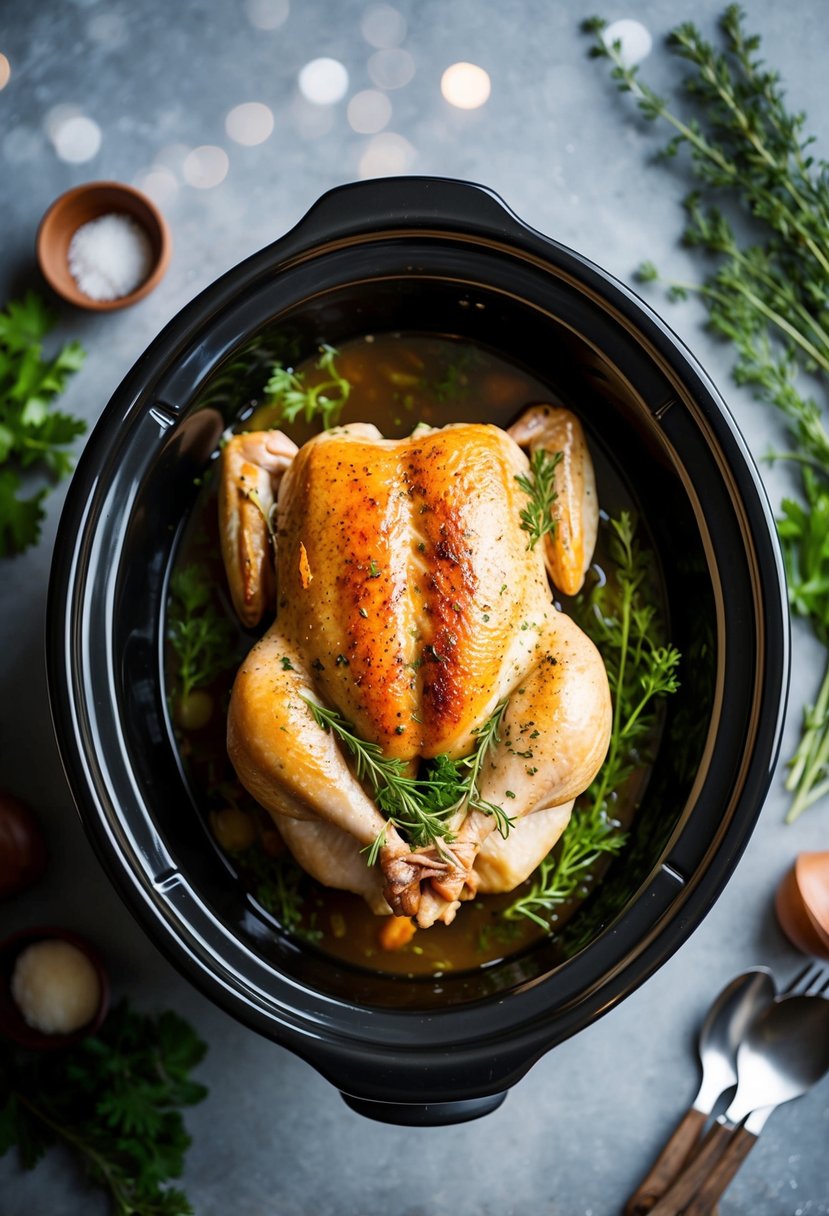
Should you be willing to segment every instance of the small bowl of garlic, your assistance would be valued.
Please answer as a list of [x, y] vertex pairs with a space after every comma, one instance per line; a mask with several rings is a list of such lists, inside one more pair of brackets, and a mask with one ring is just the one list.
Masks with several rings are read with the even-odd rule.
[[36, 243], [37, 258], [42, 274], [53, 290], [71, 304], [93, 311], [109, 311], [133, 305], [153, 290], [165, 273], [171, 256], [171, 239], [169, 229], [160, 211], [151, 199], [133, 187], [113, 181], [89, 182], [70, 190], [58, 197], [47, 210], [39, 227]]
[[99, 1028], [109, 1008], [109, 983], [106, 970], [96, 949], [85, 938], [63, 928], [38, 926], [20, 931], [0, 942], [0, 1034], [25, 1047], [36, 1050], [47, 1050], [71, 1046]]

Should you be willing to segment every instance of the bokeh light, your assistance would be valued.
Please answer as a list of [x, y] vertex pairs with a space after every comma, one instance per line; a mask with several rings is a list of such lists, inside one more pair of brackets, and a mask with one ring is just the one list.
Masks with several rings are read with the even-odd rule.
[[11, 75], [11, 68], [9, 60], [5, 54], [0, 53], [0, 91], [7, 86]]
[[210, 189], [220, 184], [226, 176], [229, 168], [229, 159], [224, 149], [217, 146], [203, 145], [193, 149], [184, 159], [182, 170], [185, 181], [190, 185], [199, 189]]
[[391, 175], [405, 174], [409, 171], [416, 157], [416, 150], [403, 136], [389, 131], [378, 135], [370, 140], [359, 161], [359, 174], [362, 179]]
[[176, 176], [171, 170], [160, 164], [155, 164], [148, 169], [142, 171], [134, 178], [134, 185], [146, 194], [158, 205], [163, 208], [171, 206], [174, 202], [179, 192], [179, 186]]
[[620, 56], [624, 65], [630, 67], [639, 63], [647, 57], [652, 48], [653, 41], [649, 30], [640, 22], [630, 19], [621, 19], [611, 23], [602, 32], [602, 38], [606, 46], [610, 47], [617, 41], [620, 45]]
[[44, 128], [49, 139], [53, 142], [63, 124], [70, 119], [82, 115], [82, 111], [79, 106], [69, 103], [63, 103], [54, 106], [47, 111], [43, 121]]
[[408, 84], [415, 74], [415, 61], [409, 52], [401, 48], [377, 50], [368, 60], [368, 73], [372, 81], [378, 88], [389, 90], [400, 88]]
[[76, 106], [69, 104], [54, 106], [47, 114], [44, 123], [48, 135], [59, 158], [67, 163], [80, 164], [91, 160], [99, 151], [102, 140], [102, 134], [99, 125], [85, 114]]
[[259, 29], [268, 31], [278, 29], [287, 19], [290, 11], [289, 0], [245, 0], [245, 10], [250, 24]]
[[448, 103], [460, 109], [471, 110], [484, 105], [490, 96], [491, 86], [490, 78], [487, 72], [479, 66], [468, 62], [458, 62], [445, 69], [441, 79], [441, 94]]
[[353, 130], [361, 134], [376, 134], [389, 124], [392, 112], [391, 102], [385, 93], [377, 90], [364, 90], [354, 95], [348, 103], [347, 114], [348, 121]]
[[347, 69], [339, 60], [323, 57], [308, 62], [300, 71], [298, 81], [300, 91], [306, 99], [316, 105], [329, 105], [339, 102], [347, 92], [349, 80]]
[[262, 143], [270, 137], [274, 128], [274, 115], [268, 106], [259, 102], [249, 102], [238, 105], [229, 111], [225, 120], [225, 128], [229, 137], [238, 143], [247, 146], [254, 146]]
[[407, 28], [405, 19], [401, 13], [388, 4], [379, 4], [367, 10], [362, 19], [361, 31], [366, 42], [379, 50], [398, 46], [405, 37]]

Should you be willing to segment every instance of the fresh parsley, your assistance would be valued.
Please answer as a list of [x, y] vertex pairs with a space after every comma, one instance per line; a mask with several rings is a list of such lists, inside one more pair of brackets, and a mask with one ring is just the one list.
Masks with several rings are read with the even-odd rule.
[[627, 839], [613, 813], [616, 801], [633, 773], [643, 764], [658, 722], [658, 699], [677, 690], [680, 653], [673, 646], [661, 644], [664, 627], [650, 581], [654, 557], [636, 541], [632, 517], [625, 511], [607, 523], [610, 570], [606, 582], [593, 584], [578, 596], [572, 613], [602, 654], [610, 685], [613, 708], [611, 738], [605, 763], [586, 792], [580, 797], [559, 846], [542, 861], [528, 889], [504, 910], [506, 920], [527, 917], [549, 931], [556, 908], [577, 896], [601, 854], [618, 854]]
[[183, 1216], [194, 1211], [183, 1191], [168, 1184], [181, 1175], [189, 1141], [179, 1109], [202, 1101], [208, 1091], [189, 1075], [205, 1054], [205, 1046], [188, 1023], [169, 1010], [156, 1017], [139, 1014], [122, 1003], [111, 1012], [98, 1034], [65, 1051], [25, 1053], [7, 1043], [0, 1045], [0, 1156], [17, 1147], [22, 1167], [32, 1169], [50, 1147], [60, 1142], [76, 1154], [91, 1179], [109, 1193], [114, 1216]]
[[43, 343], [56, 321], [40, 297], [30, 291], [23, 300], [9, 302], [0, 313], [0, 558], [20, 553], [38, 541], [44, 515], [43, 502], [49, 490], [49, 483], [29, 492], [28, 476], [24, 486], [21, 475], [36, 470], [45, 473], [50, 484], [69, 474], [73, 464], [69, 447], [86, 429], [85, 421], [52, 408], [55, 400], [65, 389], [71, 375], [82, 366], [86, 354], [77, 342], [66, 343], [52, 359], [43, 357]]
[[552, 453], [542, 448], [537, 448], [532, 453], [530, 460], [530, 475], [516, 475], [515, 479], [521, 488], [528, 496], [530, 502], [520, 511], [521, 527], [529, 534], [528, 549], [534, 548], [537, 542], [545, 535], [555, 535], [556, 521], [552, 511], [558, 496], [555, 487], [555, 472], [562, 458], [562, 452]]
[[[671, 296], [698, 295], [706, 307], [710, 329], [732, 345], [736, 358], [732, 375], [760, 400], [775, 407], [786, 418], [789, 450], [780, 457], [793, 461], [802, 473], [798, 496], [784, 502], [778, 525], [788, 570], [791, 611], [805, 618], [824, 647], [829, 646], [828, 541], [825, 526], [829, 511], [829, 442], [823, 405], [806, 390], [809, 377], [825, 399], [829, 369], [829, 189], [829, 164], [812, 156], [804, 131], [805, 115], [788, 110], [780, 77], [759, 58], [760, 38], [746, 33], [741, 7], [730, 4], [721, 17], [722, 48], [707, 43], [692, 23], [681, 24], [669, 37], [669, 46], [691, 69], [682, 83], [694, 112], [686, 119], [678, 115], [624, 62], [619, 44], [606, 44], [602, 19], [592, 18], [585, 26], [596, 37], [590, 54], [607, 59], [619, 89], [632, 95], [646, 118], [668, 122], [675, 132], [663, 153], [669, 157], [686, 148], [701, 189], [685, 199], [687, 219], [682, 241], [690, 248], [699, 249], [713, 267], [698, 283], [668, 283]], [[791, 761], [786, 787], [792, 794], [788, 821], [829, 792], [829, 660], [815, 703], [804, 708], [801, 741]], [[714, 201], [750, 218], [751, 243], [739, 240], [728, 217]], [[660, 277], [650, 262], [638, 271], [644, 282]]]
[[269, 403], [277, 409], [273, 424], [290, 423], [302, 417], [307, 423], [319, 418], [324, 429], [329, 429], [336, 424], [349, 397], [351, 389], [350, 382], [341, 375], [336, 365], [337, 351], [329, 345], [323, 345], [316, 366], [317, 371], [324, 373], [325, 378], [314, 384], [307, 384], [306, 373], [300, 373], [278, 362], [273, 364], [270, 377], [265, 387], [265, 393]]

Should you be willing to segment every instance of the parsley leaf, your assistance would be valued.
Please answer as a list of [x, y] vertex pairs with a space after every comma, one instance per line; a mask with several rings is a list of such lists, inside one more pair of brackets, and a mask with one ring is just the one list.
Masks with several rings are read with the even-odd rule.
[[115, 1216], [180, 1216], [194, 1212], [184, 1193], [168, 1184], [181, 1174], [189, 1141], [179, 1108], [200, 1102], [206, 1095], [206, 1088], [189, 1076], [207, 1050], [190, 1025], [171, 1011], [155, 1017], [135, 1013], [123, 1002], [111, 1012], [100, 1032], [67, 1051], [30, 1055], [8, 1044], [0, 1045], [0, 1156], [16, 1147], [23, 1167], [31, 1170], [51, 1145], [61, 1142], [77, 1154], [91, 1179], [108, 1191]]
[[330, 346], [323, 345], [316, 366], [316, 371], [324, 373], [324, 378], [316, 383], [307, 384], [305, 373], [298, 373], [279, 362], [274, 363], [270, 377], [265, 387], [265, 392], [270, 404], [277, 410], [271, 425], [294, 422], [301, 417], [308, 423], [320, 417], [324, 430], [333, 427], [337, 422], [350, 394], [351, 384], [339, 373], [335, 362], [338, 352]]
[[68, 448], [86, 429], [86, 423], [70, 414], [52, 411], [54, 399], [63, 392], [70, 377], [83, 364], [85, 353], [76, 341], [64, 345], [53, 359], [43, 357], [43, 342], [53, 326], [54, 318], [40, 297], [30, 291], [23, 300], [9, 302], [0, 313], [0, 465], [7, 466], [0, 469], [0, 557], [20, 553], [38, 541], [44, 513], [42, 503], [50, 487], [40, 486], [27, 495], [20, 477], [21, 471], [41, 469], [54, 482], [71, 472], [73, 461]]

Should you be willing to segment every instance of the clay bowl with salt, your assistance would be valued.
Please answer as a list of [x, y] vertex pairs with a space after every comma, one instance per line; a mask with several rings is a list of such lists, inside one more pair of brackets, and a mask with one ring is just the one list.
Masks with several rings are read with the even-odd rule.
[[135, 188], [114, 181], [88, 182], [57, 197], [44, 216], [38, 231], [36, 245], [38, 263], [45, 279], [56, 293], [75, 306], [94, 311], [110, 311], [130, 306], [143, 298], [157, 286], [166, 271], [171, 255], [171, 237], [166, 221], [152, 200]]

